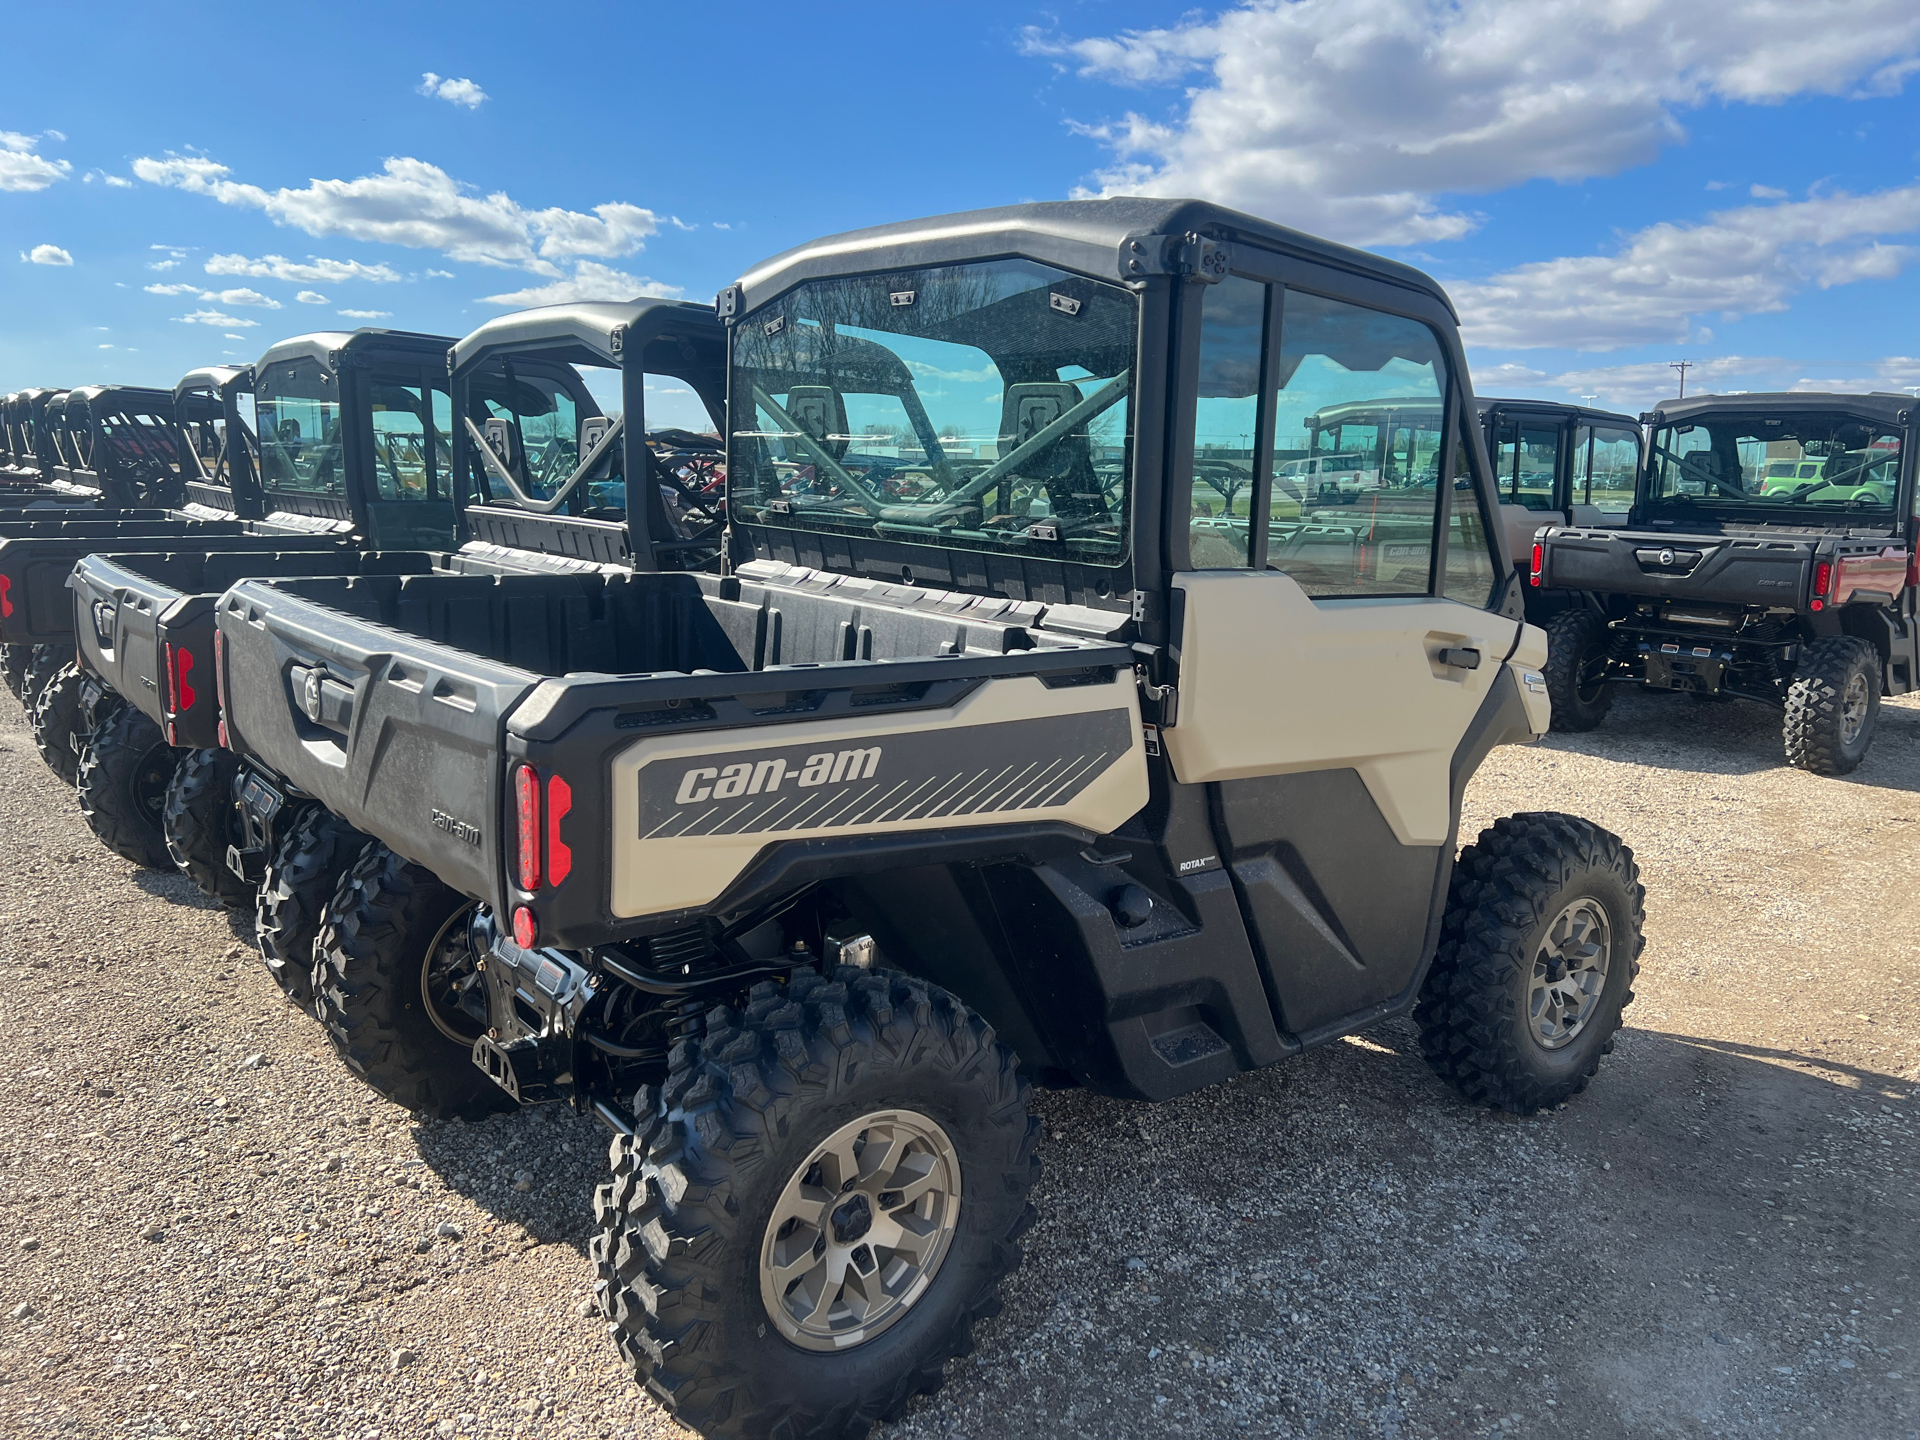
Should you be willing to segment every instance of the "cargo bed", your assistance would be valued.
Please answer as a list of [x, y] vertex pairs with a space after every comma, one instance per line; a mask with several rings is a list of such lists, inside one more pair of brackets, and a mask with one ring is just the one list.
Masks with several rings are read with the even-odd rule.
[[[734, 577], [585, 570], [576, 575], [390, 576], [240, 581], [218, 604], [229, 742], [255, 763], [503, 915], [537, 904], [541, 944], [591, 945], [619, 933], [640, 933], [713, 905], [762, 850], [853, 844], [868, 825], [888, 832], [1009, 825], [1095, 835], [1145, 803], [1145, 765], [1129, 648], [1110, 639], [1125, 615], [892, 585], [759, 561]], [[508, 876], [509, 766], [521, 758], [536, 768], [538, 876]]]

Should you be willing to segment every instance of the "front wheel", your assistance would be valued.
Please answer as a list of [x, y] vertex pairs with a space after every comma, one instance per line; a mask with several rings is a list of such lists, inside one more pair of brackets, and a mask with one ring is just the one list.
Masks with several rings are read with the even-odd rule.
[[1551, 707], [1551, 728], [1569, 732], [1591, 731], [1602, 723], [1611, 705], [1612, 688], [1606, 677], [1610, 635], [1604, 618], [1586, 609], [1573, 609], [1561, 612], [1547, 624], [1548, 656], [1543, 672]]
[[1643, 947], [1644, 893], [1632, 852], [1619, 838], [1585, 820], [1557, 813], [1531, 813], [1502, 818], [1462, 851], [1453, 875], [1439, 950], [1425, 981], [1415, 1016], [1428, 1065], [1471, 1102], [1523, 1114], [1556, 1105], [1585, 1089], [1612, 1045], [1631, 995]]
[[901, 973], [840, 967], [830, 982], [808, 969], [754, 986], [743, 1007], [714, 1006], [672, 1051], [665, 1085], [643, 1087], [635, 1101], [639, 1129], [611, 1147], [615, 1179], [596, 1194], [596, 1296], [618, 1347], [642, 1383], [681, 1421], [708, 1436], [854, 1437], [899, 1412], [915, 1394], [938, 1388], [945, 1360], [970, 1349], [973, 1322], [998, 1310], [997, 1284], [1019, 1261], [1018, 1239], [1032, 1219], [1027, 1195], [1037, 1175], [1037, 1129], [1014, 1055], [982, 1020], [950, 993]]
[[420, 866], [407, 862], [376, 840], [367, 844], [326, 909], [315, 945], [314, 980], [320, 1015], [341, 1058], [365, 1083], [390, 1101], [436, 1118], [475, 1118], [514, 1107], [515, 1101], [472, 1062], [473, 1045], [487, 1027], [460, 1004], [478, 974], [469, 922], [475, 905]]
[[0, 644], [0, 670], [11, 693], [24, 704], [26, 680], [31, 660], [31, 647], [19, 644]]
[[325, 910], [349, 870], [370, 839], [331, 812], [317, 805], [309, 807], [280, 835], [261, 883], [256, 901], [256, 938], [265, 964], [288, 998], [302, 1010], [314, 1010], [315, 943]]
[[42, 689], [62, 668], [74, 660], [74, 653], [70, 647], [57, 645], [35, 645], [28, 648], [28, 658], [22, 680], [20, 699], [30, 715]]
[[85, 739], [81, 732], [84, 710], [81, 703], [82, 673], [76, 664], [65, 664], [38, 685], [30, 711], [30, 728], [36, 748], [52, 772], [69, 786], [76, 784]]
[[161, 869], [173, 869], [162, 820], [167, 794], [180, 754], [168, 745], [155, 721], [123, 703], [89, 739], [79, 761], [77, 787], [81, 811], [90, 828], [108, 848], [139, 865]]
[[1822, 775], [1835, 776], [1849, 773], [1861, 763], [1870, 747], [1880, 708], [1881, 680], [1878, 650], [1866, 640], [1849, 636], [1828, 636], [1809, 644], [1788, 690], [1783, 729], [1784, 747], [1789, 764]]

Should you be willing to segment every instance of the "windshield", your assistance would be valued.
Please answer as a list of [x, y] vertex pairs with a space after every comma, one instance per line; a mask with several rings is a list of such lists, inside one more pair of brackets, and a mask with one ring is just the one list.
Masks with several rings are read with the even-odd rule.
[[255, 402], [262, 485], [272, 492], [341, 496], [345, 494], [338, 385], [334, 377], [310, 358], [267, 366], [258, 379]]
[[1902, 435], [1876, 422], [1837, 412], [1807, 412], [1784, 416], [1735, 416], [1662, 427], [1655, 431], [1649, 473], [1649, 510], [1672, 515], [1708, 506], [1771, 513], [1790, 513], [1803, 509], [1832, 509], [1891, 514], [1900, 477]]
[[885, 539], [1112, 564], [1124, 559], [1132, 432], [1130, 399], [1138, 304], [1126, 291], [1028, 261], [1011, 260], [809, 283], [735, 326], [732, 334], [731, 501], [736, 519], [808, 530], [866, 534]]

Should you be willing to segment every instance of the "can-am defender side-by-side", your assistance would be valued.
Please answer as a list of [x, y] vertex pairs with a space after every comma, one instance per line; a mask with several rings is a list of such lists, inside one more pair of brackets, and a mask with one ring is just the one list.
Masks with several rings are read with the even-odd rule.
[[[614, 1180], [598, 1195], [600, 1302], [623, 1354], [674, 1415], [711, 1435], [855, 1435], [935, 1386], [1018, 1257], [1037, 1160], [1027, 1076], [1147, 1101], [1182, 1094], [1405, 1012], [1416, 1016], [1429, 1063], [1470, 1100], [1527, 1112], [1582, 1090], [1611, 1045], [1639, 963], [1643, 895], [1628, 848], [1586, 820], [1541, 813], [1501, 819], [1455, 858], [1462, 789], [1492, 746], [1545, 731], [1544, 648], [1491, 527], [1495, 500], [1452, 311], [1439, 287], [1411, 269], [1199, 202], [1114, 200], [1017, 206], [845, 234], [770, 259], [720, 297], [731, 349], [726, 422], [730, 574], [656, 571], [641, 535], [630, 572], [535, 584], [416, 578], [242, 582], [220, 600], [221, 671], [232, 743], [417, 865], [363, 861], [335, 895], [319, 964], [369, 1069], [432, 1101], [460, 1050], [519, 1102], [565, 1101], [612, 1128]], [[1272, 517], [1276, 453], [1302, 449], [1308, 417], [1368, 396], [1426, 402], [1391, 474], [1365, 489], [1366, 526]], [[1197, 437], [1253, 435], [1246, 537], [1236, 552], [1193, 462]], [[418, 868], [479, 904], [431, 912], [415, 900]]]
[[[444, 337], [367, 329], [296, 337], [272, 346], [253, 368], [191, 371], [174, 389], [174, 428], [185, 474], [181, 515], [217, 522], [195, 537], [140, 537], [82, 556], [64, 580], [78, 654], [74, 667], [48, 687], [35, 714], [56, 714], [70, 683], [76, 779], [83, 814], [102, 842], [138, 864], [181, 867], [202, 890], [230, 905], [253, 905], [257, 875], [233, 875], [225, 860], [233, 840], [231, 789], [237, 761], [219, 745], [211, 656], [213, 602], [234, 580], [246, 575], [335, 575], [431, 569], [434, 557], [418, 548], [368, 550], [374, 530], [444, 552], [453, 544], [453, 511]], [[273, 438], [262, 448], [240, 405], [244, 398]], [[55, 759], [63, 725], [48, 724], [43, 752]], [[235, 519], [257, 522], [247, 534], [231, 534]]]
[[1868, 753], [1883, 696], [1910, 693], [1920, 682], [1920, 623], [1916, 619], [1914, 465], [1916, 401], [1909, 395], [1790, 393], [1705, 396], [1667, 402], [1651, 415], [1650, 448], [1629, 522], [1624, 528], [1553, 527], [1542, 533], [1536, 576], [1540, 586], [1587, 592], [1593, 603], [1554, 619], [1547, 672], [1556, 727], [1588, 730], [1602, 722], [1615, 684], [1752, 699], [1781, 708], [1786, 758], [1795, 766], [1830, 776], [1850, 772]]

